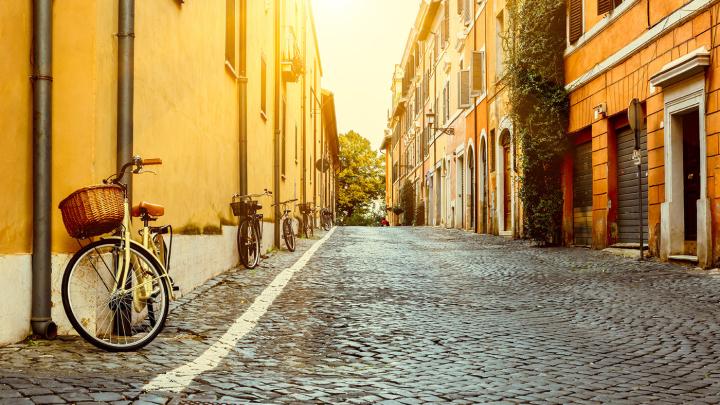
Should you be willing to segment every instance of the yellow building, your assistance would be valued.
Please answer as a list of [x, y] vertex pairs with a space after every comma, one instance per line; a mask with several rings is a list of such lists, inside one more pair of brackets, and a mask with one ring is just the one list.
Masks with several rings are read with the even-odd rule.
[[[309, 0], [251, 1], [247, 0], [70, 2], [34, 1], [0, 3], [0, 93], [0, 144], [5, 156], [0, 162], [2, 172], [0, 213], [0, 285], [6, 286], [0, 296], [0, 344], [21, 340], [31, 332], [31, 311], [37, 328], [46, 325], [50, 314], [62, 334], [70, 331], [59, 298], [59, 281], [66, 264], [79, 245], [66, 234], [57, 205], [74, 190], [97, 183], [115, 171], [121, 146], [129, 146], [131, 154], [164, 159], [157, 175], [134, 176], [132, 200], [157, 202], [167, 207], [163, 223], [173, 224], [177, 232], [173, 257], [173, 276], [184, 293], [211, 277], [231, 268], [238, 262], [235, 244], [235, 220], [228, 204], [233, 193], [272, 190], [276, 201], [294, 198], [318, 202], [318, 207], [334, 207], [333, 170], [320, 171], [319, 158], [337, 163], [337, 134], [331, 93], [321, 90], [322, 68]], [[33, 128], [33, 87], [51, 86], [51, 132], [47, 133], [51, 150], [49, 171], [37, 172], [38, 156], [32, 151], [39, 132]], [[42, 15], [49, 15], [52, 62], [49, 74], [37, 74], [41, 66], [31, 64], [33, 32], [43, 23]], [[34, 183], [46, 173], [51, 185], [49, 220], [44, 222], [43, 211], [35, 212]], [[50, 273], [51, 313], [47, 304], [31, 310], [34, 283]], [[270, 199], [262, 200], [266, 220], [264, 240], [266, 248], [279, 238]], [[48, 258], [39, 258], [43, 251], [34, 248], [44, 236], [51, 241]], [[134, 49], [133, 65], [122, 63], [123, 43]], [[48, 295], [35, 287], [36, 302], [48, 301]], [[50, 233], [32, 232], [37, 223], [48, 225]], [[117, 133], [131, 134], [130, 146]], [[130, 87], [123, 87], [123, 80], [130, 76]], [[131, 76], [118, 73], [128, 67]], [[132, 89], [129, 101], [123, 89]], [[41, 264], [51, 259], [50, 267]]]

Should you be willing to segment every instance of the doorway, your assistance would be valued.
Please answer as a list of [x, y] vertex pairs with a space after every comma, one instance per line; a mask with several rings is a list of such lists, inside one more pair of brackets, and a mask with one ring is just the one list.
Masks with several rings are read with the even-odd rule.
[[677, 118], [681, 120], [682, 130], [683, 186], [683, 208], [685, 253], [692, 256], [697, 255], [697, 201], [701, 198], [700, 187], [700, 150], [699, 115], [697, 110], [681, 115]]
[[469, 221], [468, 228], [474, 231], [476, 226], [475, 227], [476, 219], [476, 186], [475, 167], [474, 160], [475, 162], [474, 151], [472, 147], [468, 151], [467, 161], [468, 165], [468, 183], [469, 199], [466, 204], [469, 210]]

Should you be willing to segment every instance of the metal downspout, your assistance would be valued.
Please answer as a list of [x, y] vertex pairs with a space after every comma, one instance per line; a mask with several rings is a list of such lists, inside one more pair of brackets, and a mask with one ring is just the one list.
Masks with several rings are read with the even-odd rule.
[[240, 94], [239, 109], [239, 136], [240, 140], [239, 151], [239, 172], [240, 194], [248, 194], [247, 163], [247, 55], [247, 51], [246, 47], [247, 41], [247, 4], [246, 0], [241, 0], [240, 5], [240, 47], [239, 51], [240, 59], [240, 69], [239, 90]]
[[[134, 94], [134, 30], [135, 0], [119, 0], [118, 29], [118, 76], [117, 99], [117, 167], [119, 171], [123, 164], [129, 161], [133, 154], [133, 116]], [[132, 175], [127, 175], [126, 181], [128, 186], [128, 196], [132, 201]]]
[[273, 192], [275, 206], [274, 213], [274, 247], [280, 247], [280, 208], [279, 204], [280, 200], [280, 129], [279, 125], [280, 113], [280, 88], [281, 82], [280, 59], [280, 0], [275, 0], [275, 19], [274, 23], [275, 41], [275, 63], [274, 70], [275, 74], [274, 87], [274, 135], [273, 139], [274, 159]]
[[52, 28], [53, 0], [33, 0], [33, 73], [32, 77], [33, 97], [33, 223], [32, 254], [32, 302], [31, 325], [33, 334], [49, 339], [56, 337], [57, 327], [51, 317], [51, 246], [52, 178]]

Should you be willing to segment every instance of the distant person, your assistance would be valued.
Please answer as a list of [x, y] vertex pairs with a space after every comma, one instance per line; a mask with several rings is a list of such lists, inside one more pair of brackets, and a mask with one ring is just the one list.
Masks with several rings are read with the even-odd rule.
[[390, 224], [388, 220], [386, 219], [388, 218], [383, 218], [381, 221], [381, 226], [383, 227], [390, 226]]

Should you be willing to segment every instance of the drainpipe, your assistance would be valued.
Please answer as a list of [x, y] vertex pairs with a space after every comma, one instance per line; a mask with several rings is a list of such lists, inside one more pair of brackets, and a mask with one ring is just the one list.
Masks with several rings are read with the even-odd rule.
[[31, 325], [33, 334], [49, 339], [56, 338], [57, 328], [51, 317], [51, 248], [52, 152], [51, 148], [52, 140], [52, 26], [53, 0], [33, 0], [33, 73], [32, 77], [33, 89], [33, 227], [32, 274], [32, 304]]
[[281, 59], [280, 34], [280, 0], [275, 0], [275, 30], [275, 64], [274, 69], [275, 73], [274, 90], [274, 136], [273, 140], [274, 152], [274, 160], [273, 193], [275, 205], [274, 214], [274, 247], [280, 247], [280, 208], [279, 204], [280, 200], [280, 147], [279, 143], [280, 139], [280, 96], [281, 74], [280, 65]]
[[240, 140], [239, 151], [239, 168], [240, 194], [248, 194], [247, 175], [247, 52], [246, 48], [247, 40], [247, 4], [246, 0], [240, 0], [240, 48], [239, 52], [240, 58], [240, 69], [239, 90], [240, 94], [239, 109], [239, 136]]
[[[118, 76], [117, 99], [117, 166], [118, 172], [123, 164], [131, 160], [133, 153], [133, 115], [134, 93], [134, 26], [135, 4], [134, 0], [119, 0], [118, 31]], [[128, 197], [132, 200], [132, 175], [128, 174], [126, 180], [128, 187]]]

